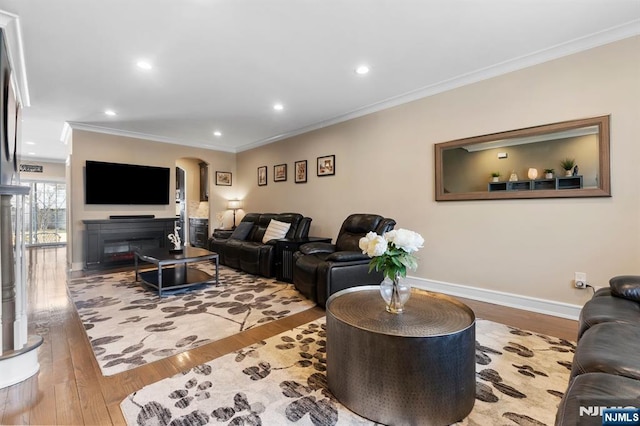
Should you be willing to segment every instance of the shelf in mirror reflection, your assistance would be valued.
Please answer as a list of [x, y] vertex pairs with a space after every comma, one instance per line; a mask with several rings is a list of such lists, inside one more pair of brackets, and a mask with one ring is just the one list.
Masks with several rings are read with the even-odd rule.
[[[521, 198], [592, 197], [610, 197], [609, 124], [609, 115], [544, 125], [440, 143], [435, 145], [435, 197], [437, 201], [477, 200]], [[561, 160], [571, 158], [580, 168], [580, 175], [547, 177], [548, 170], [561, 170]], [[511, 182], [501, 181], [487, 183], [487, 175], [514, 176]], [[505, 145], [505, 141], [515, 141], [519, 144]], [[478, 145], [484, 149], [469, 148]], [[488, 149], [487, 142], [495, 145]]]

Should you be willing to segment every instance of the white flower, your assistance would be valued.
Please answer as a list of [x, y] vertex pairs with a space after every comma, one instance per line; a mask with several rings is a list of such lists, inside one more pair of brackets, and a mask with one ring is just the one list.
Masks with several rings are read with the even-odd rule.
[[417, 266], [417, 259], [413, 253], [423, 247], [424, 240], [420, 234], [406, 229], [400, 229], [387, 232], [381, 236], [373, 232], [369, 232], [359, 240], [359, 246], [363, 253], [368, 255], [372, 259], [369, 263], [369, 271], [382, 271], [385, 277], [390, 279], [394, 279], [399, 276], [405, 277], [407, 270], [416, 270]]
[[384, 237], [376, 234], [376, 233], [371, 231], [366, 234], [367, 235], [359, 240], [359, 246], [363, 253], [368, 255], [370, 257], [374, 257], [383, 255], [386, 252], [388, 244]]
[[404, 229], [399, 229], [386, 232], [383, 237], [389, 242], [408, 253], [412, 253], [423, 247], [424, 241], [423, 237], [416, 232]]

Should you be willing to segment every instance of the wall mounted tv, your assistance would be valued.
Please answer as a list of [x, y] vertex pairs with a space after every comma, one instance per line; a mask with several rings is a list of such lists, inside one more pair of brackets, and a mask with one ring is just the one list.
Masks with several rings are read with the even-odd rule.
[[94, 161], [87, 160], [85, 170], [85, 204], [135, 205], [169, 205], [170, 168]]

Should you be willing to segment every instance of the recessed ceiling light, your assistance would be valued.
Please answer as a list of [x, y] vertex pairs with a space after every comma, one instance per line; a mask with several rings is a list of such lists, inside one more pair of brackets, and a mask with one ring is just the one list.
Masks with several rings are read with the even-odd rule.
[[136, 63], [137, 67], [144, 70], [148, 70], [152, 69], [152, 67], [151, 63], [148, 62], [143, 60], [141, 60]]
[[28, 152], [28, 155], [33, 156], [35, 155], [35, 152]]
[[275, 103], [277, 104], [274, 104], [273, 109], [279, 111], [283, 110], [284, 108], [283, 104], [279, 103]]
[[105, 109], [104, 114], [110, 116], [115, 116], [116, 114], [116, 112], [112, 110], [106, 110]]
[[36, 143], [32, 141], [26, 141], [25, 144], [28, 145], [35, 145]]
[[213, 132], [214, 136], [219, 137], [223, 136], [221, 135], [223, 134], [219, 131], [217, 130]]
[[360, 75], [364, 75], [368, 73], [369, 73], [370, 69], [367, 65], [359, 65], [355, 70], [356, 73]]

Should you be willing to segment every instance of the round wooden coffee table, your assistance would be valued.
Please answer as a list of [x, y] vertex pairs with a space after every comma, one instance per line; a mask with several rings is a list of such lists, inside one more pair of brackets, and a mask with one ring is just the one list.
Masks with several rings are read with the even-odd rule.
[[382, 424], [451, 424], [463, 419], [471, 412], [475, 401], [475, 315], [469, 307], [449, 296], [417, 289], [413, 290], [402, 314], [387, 313], [378, 286], [360, 286], [341, 291], [331, 296], [326, 305], [327, 327], [327, 376], [329, 388], [335, 397], [345, 406], [361, 416]]

